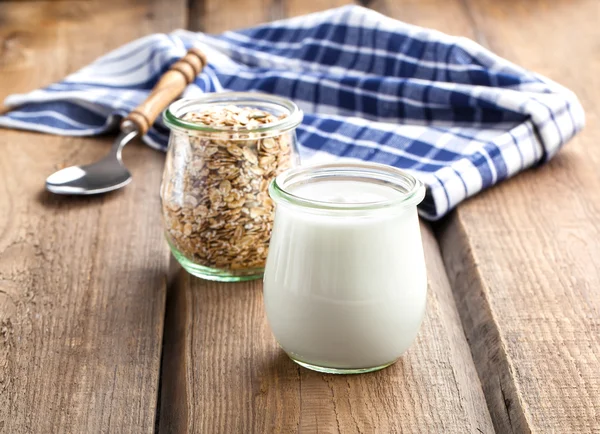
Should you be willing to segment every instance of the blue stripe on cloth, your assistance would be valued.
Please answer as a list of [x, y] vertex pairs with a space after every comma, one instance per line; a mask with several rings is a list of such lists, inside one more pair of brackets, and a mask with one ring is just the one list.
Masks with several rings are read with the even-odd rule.
[[[305, 118], [297, 130], [300, 154], [305, 162], [324, 157], [378, 162], [409, 170], [425, 182], [428, 189], [420, 210], [422, 216], [434, 220], [441, 217], [466, 198], [524, 169], [552, 157], [564, 143], [584, 126], [584, 115], [580, 103], [572, 93], [561, 86], [495, 55], [472, 41], [405, 24], [358, 6], [348, 6], [315, 14], [270, 23], [239, 31], [213, 35], [184, 31], [147, 36], [109, 53], [61, 82], [26, 94], [7, 97], [6, 104], [13, 109], [0, 118], [0, 125], [68, 135], [87, 135], [100, 134], [116, 128], [119, 117], [133, 108], [147, 96], [163, 72], [191, 46], [198, 46], [206, 52], [210, 63], [187, 90], [187, 95], [219, 91], [260, 91], [292, 98], [305, 112]], [[167, 148], [168, 132], [159, 120], [143, 139], [149, 145], [162, 150]]]
[[17, 111], [13, 111], [6, 114], [6, 117], [34, 124], [48, 125], [54, 128], [87, 130], [104, 126], [106, 122], [106, 117], [98, 115], [97, 113], [70, 102], [62, 101], [57, 101], [23, 106]]

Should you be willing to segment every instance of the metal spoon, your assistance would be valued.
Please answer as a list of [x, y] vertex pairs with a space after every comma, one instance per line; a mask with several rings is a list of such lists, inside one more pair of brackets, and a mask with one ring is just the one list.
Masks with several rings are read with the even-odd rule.
[[131, 175], [122, 162], [121, 153], [124, 146], [138, 136], [143, 136], [148, 130], [156, 118], [185, 88], [200, 72], [206, 64], [206, 57], [198, 48], [191, 48], [185, 56], [175, 63], [171, 67], [161, 78], [145, 101], [133, 110], [121, 123], [120, 133], [113, 144], [109, 153], [101, 160], [93, 164], [81, 166], [72, 166], [58, 171], [48, 177], [46, 181], [46, 190], [57, 194], [74, 195], [87, 195], [103, 193], [118, 189], [128, 184], [132, 180]]

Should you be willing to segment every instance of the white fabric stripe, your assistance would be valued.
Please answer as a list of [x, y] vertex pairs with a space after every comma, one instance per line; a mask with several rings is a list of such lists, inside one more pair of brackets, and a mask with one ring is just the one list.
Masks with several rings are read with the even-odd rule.
[[91, 129], [95, 127], [88, 124], [84, 124], [67, 117], [60, 113], [52, 111], [46, 110], [42, 110], [37, 112], [12, 112], [10, 117], [26, 118], [30, 118], [41, 117], [45, 116], [54, 118], [63, 122], [71, 125], [75, 127]]
[[[65, 101], [72, 102], [77, 104], [81, 101], [96, 105], [98, 107], [102, 107], [98, 97], [93, 98], [87, 92], [76, 91], [72, 92], [62, 92], [59, 94], [53, 93], [46, 93], [40, 92], [30, 97], [29, 95], [12, 95], [7, 98], [4, 103], [7, 107], [16, 107], [24, 104]], [[140, 95], [132, 94], [133, 101], [127, 101], [116, 98], [111, 93], [107, 93], [101, 97], [111, 97], [110, 102], [113, 109], [133, 109], [137, 104], [143, 100], [147, 93]]]
[[362, 139], [351, 138], [337, 133], [326, 133], [311, 125], [303, 125], [302, 129], [309, 133], [317, 135], [321, 137], [330, 138], [345, 143], [366, 148], [380, 150], [387, 153], [416, 160], [426, 164], [440, 164], [438, 161], [424, 157], [417, 156], [410, 154], [403, 150], [378, 143]]
[[52, 134], [71, 136], [85, 136], [94, 135], [99, 133], [100, 128], [91, 128], [79, 130], [67, 130], [60, 128], [53, 127], [41, 124], [31, 124], [33, 123], [13, 119], [5, 117], [0, 117], [0, 126], [1, 126], [26, 130], [30, 130]]
[[[374, 49], [370, 47], [365, 47], [346, 45], [331, 41], [312, 38], [306, 38], [299, 42], [292, 43], [288, 42], [275, 42], [263, 41], [250, 38], [243, 34], [229, 31], [223, 33], [224, 36], [242, 42], [269, 48], [274, 47], [281, 49], [295, 50], [311, 43], [315, 43], [322, 47], [328, 47], [335, 48], [350, 53], [368, 54], [377, 57], [393, 57], [408, 63], [416, 65], [420, 65], [431, 68], [439, 68], [454, 71], [464, 71], [481, 70], [481, 67], [466, 64], [462, 65], [450, 64], [442, 62], [435, 62], [418, 59], [405, 55], [400, 52], [392, 52], [381, 49]], [[269, 53], [269, 57], [279, 57], [283, 59], [288, 59], [275, 54]], [[302, 61], [302, 63], [315, 63], [311, 62]]]
[[[340, 84], [328, 79], [318, 78], [307, 75], [298, 74], [284, 71], [276, 71], [260, 74], [261, 77], [271, 76], [275, 76], [287, 78], [291, 80], [300, 80], [307, 83], [318, 84], [323, 84], [330, 87], [347, 91], [357, 95], [366, 95], [385, 101], [396, 102], [400, 102], [417, 107], [440, 108], [446, 108], [448, 105], [430, 103], [426, 103], [400, 96], [389, 96], [381, 93]], [[257, 74], [241, 70], [236, 72], [235, 76], [239, 76], [248, 79], [254, 79]]]

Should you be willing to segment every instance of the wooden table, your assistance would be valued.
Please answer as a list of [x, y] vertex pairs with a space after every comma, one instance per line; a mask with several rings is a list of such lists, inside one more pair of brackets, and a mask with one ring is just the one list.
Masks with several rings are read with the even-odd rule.
[[[0, 433], [270, 433], [416, 433], [600, 433], [600, 61], [600, 4], [595, 0], [478, 0], [375, 0], [364, 4], [401, 20], [474, 39], [507, 58], [561, 82], [579, 95], [587, 113], [588, 127], [548, 165], [529, 171], [466, 202], [439, 225], [422, 224], [430, 288], [426, 319], [416, 343], [401, 361], [385, 371], [361, 376], [335, 376], [312, 373], [293, 364], [277, 347], [265, 323], [260, 283], [220, 284], [193, 279], [173, 264], [162, 236], [158, 192], [164, 155], [138, 144], [128, 146], [123, 155], [136, 180], [124, 190], [105, 196], [73, 199], [49, 195], [42, 190], [44, 178], [60, 165], [91, 162], [107, 151], [111, 138], [69, 138], [2, 130], [0, 135]], [[236, 0], [36, 1], [0, 1], [0, 96], [27, 91], [59, 79], [105, 52], [142, 35], [180, 28], [217, 32], [345, 4], [343, 0]]]

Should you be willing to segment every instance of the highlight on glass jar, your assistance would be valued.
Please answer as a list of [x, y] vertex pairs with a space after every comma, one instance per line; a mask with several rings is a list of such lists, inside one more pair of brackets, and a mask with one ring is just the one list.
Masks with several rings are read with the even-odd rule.
[[208, 94], [196, 99], [181, 100], [174, 103], [165, 111], [163, 118], [171, 132], [161, 189], [162, 211], [166, 237], [174, 256], [189, 273], [205, 279], [224, 281], [238, 281], [259, 278], [263, 275], [273, 221], [274, 205], [268, 194], [268, 185], [275, 176], [298, 163], [295, 129], [302, 120], [302, 113], [292, 101], [280, 97], [258, 93], [229, 92]]
[[313, 370], [330, 373], [360, 373], [378, 370], [393, 364], [407, 349], [415, 339], [423, 319], [426, 305], [427, 281], [417, 208], [425, 193], [423, 184], [407, 172], [384, 165], [364, 164], [333, 164], [292, 169], [281, 174], [271, 183], [269, 192], [276, 204], [275, 219], [264, 279], [264, 301], [269, 325], [280, 346], [296, 363]]

